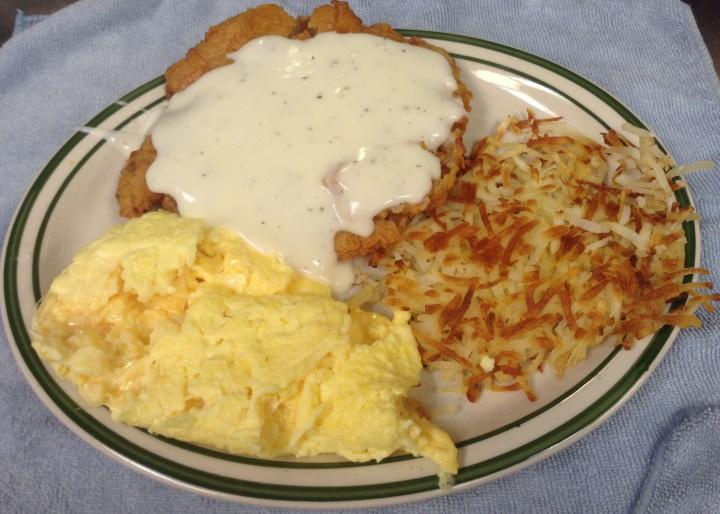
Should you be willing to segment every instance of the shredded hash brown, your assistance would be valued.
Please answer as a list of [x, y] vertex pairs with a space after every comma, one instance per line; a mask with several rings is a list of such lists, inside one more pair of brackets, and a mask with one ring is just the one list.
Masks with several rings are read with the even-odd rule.
[[[669, 180], [676, 165], [657, 145], [651, 133], [627, 127], [639, 137], [635, 145], [612, 130], [604, 135], [604, 146], [573, 131], [560, 118], [536, 119], [530, 110], [526, 119], [507, 117], [495, 134], [475, 143], [465, 175], [457, 182], [446, 205], [412, 221], [402, 242], [372, 256], [370, 263], [389, 273], [382, 279], [386, 305], [411, 311], [414, 330], [425, 365], [461, 372], [467, 399], [475, 402], [483, 389], [506, 391], [522, 390], [531, 401], [536, 398], [530, 379], [533, 373], [551, 364], [558, 376], [585, 358], [590, 348], [610, 338], [626, 347], [666, 325], [684, 327], [700, 325], [694, 311], [700, 304], [711, 310], [719, 295], [702, 293], [711, 283], [689, 281], [689, 274], [705, 274], [707, 269], [686, 268], [684, 223], [696, 219], [692, 207], [680, 207], [673, 192], [684, 185], [680, 180]], [[684, 305], [668, 309], [671, 301], [685, 299]]]

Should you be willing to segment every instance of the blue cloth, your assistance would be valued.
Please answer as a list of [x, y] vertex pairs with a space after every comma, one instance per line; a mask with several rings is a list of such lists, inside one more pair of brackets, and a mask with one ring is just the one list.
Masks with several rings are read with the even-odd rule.
[[[413, 505], [388, 508], [386, 512], [703, 512], [720, 511], [720, 316], [703, 313], [703, 328], [684, 331], [652, 377], [621, 410], [594, 432], [558, 454], [513, 475], [463, 493]], [[720, 85], [689, 8], [678, 0], [489, 0], [483, 1], [355, 0], [352, 5], [366, 22], [386, 20], [397, 27], [439, 30], [490, 39], [535, 53], [578, 71], [619, 98], [649, 124], [680, 162], [708, 159], [720, 162]], [[5, 231], [14, 210], [35, 174], [77, 127], [127, 91], [156, 76], [202, 37], [207, 27], [255, 3], [247, 0], [124, 0], [92, 0], [72, 5], [11, 38], [0, 50], [0, 229]], [[33, 394], [16, 367], [7, 344], [0, 344], [0, 509], [4, 512], [268, 512], [272, 511], [208, 499], [159, 484], [106, 458], [63, 427]], [[702, 222], [703, 265], [717, 271], [720, 260], [720, 178], [716, 170], [689, 177]], [[318, 1], [282, 1], [293, 14], [307, 13]]]
[[46, 15], [28, 15], [24, 14], [20, 9], [17, 12], [13, 34], [16, 35], [30, 27], [46, 18]]

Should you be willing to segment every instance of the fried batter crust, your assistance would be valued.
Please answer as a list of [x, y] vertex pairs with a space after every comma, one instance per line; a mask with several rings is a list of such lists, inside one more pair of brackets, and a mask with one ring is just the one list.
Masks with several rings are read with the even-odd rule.
[[285, 37], [291, 37], [299, 26], [298, 20], [286, 13], [282, 7], [271, 4], [266, 4], [246, 11], [228, 19], [210, 28], [203, 41], [188, 51], [185, 57], [168, 68], [165, 73], [166, 83], [166, 92], [168, 97], [186, 88], [207, 72], [218, 67], [230, 64], [231, 60], [227, 58], [227, 54], [236, 51], [249, 41], [261, 36], [275, 35]]
[[[460, 78], [460, 70], [446, 51], [417, 38], [404, 38], [387, 24], [364, 25], [345, 1], [332, 0], [330, 4], [320, 6], [308, 17], [293, 18], [277, 5], [265, 4], [241, 13], [210, 28], [203, 41], [187, 52], [186, 56], [165, 71], [167, 98], [187, 87], [208, 71], [230, 63], [227, 54], [237, 50], [249, 41], [261, 36], [274, 35], [296, 39], [307, 39], [318, 33], [332, 31], [340, 33], [366, 33], [431, 49], [442, 54], [451, 65], [458, 87], [456, 94], [469, 112], [472, 95]], [[423, 202], [416, 204], [406, 204], [382, 211], [375, 218], [375, 230], [369, 237], [363, 237], [347, 232], [338, 232], [335, 239], [336, 252], [342, 261], [384, 248], [400, 240], [404, 229], [411, 218], [423, 211], [435, 209], [444, 203], [456, 179], [464, 170], [465, 149], [462, 140], [468, 118], [464, 118], [453, 125], [450, 139], [435, 152], [441, 163], [441, 178], [435, 181], [431, 191]], [[151, 137], [147, 136], [141, 147], [131, 154], [121, 173], [116, 196], [121, 216], [129, 218], [137, 217], [149, 211], [162, 208], [176, 213], [177, 207], [173, 197], [149, 191], [144, 176], [157, 155]]]

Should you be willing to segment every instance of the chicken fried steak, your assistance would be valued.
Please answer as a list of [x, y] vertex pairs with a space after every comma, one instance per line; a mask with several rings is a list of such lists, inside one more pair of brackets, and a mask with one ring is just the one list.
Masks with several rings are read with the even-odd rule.
[[[188, 51], [185, 57], [168, 68], [165, 73], [167, 98], [183, 90], [207, 72], [231, 62], [226, 55], [239, 49], [249, 41], [258, 37], [272, 35], [304, 40], [322, 32], [365, 33], [433, 50], [443, 55], [450, 65], [458, 85], [455, 95], [461, 99], [466, 110], [470, 110], [471, 93], [461, 80], [459, 68], [446, 51], [417, 38], [405, 38], [385, 23], [365, 26], [345, 2], [335, 1], [319, 7], [308, 17], [293, 18], [277, 5], [263, 5], [237, 15], [211, 28], [203, 41]], [[439, 207], [446, 201], [448, 193], [463, 170], [465, 149], [462, 141], [468, 118], [462, 118], [453, 125], [450, 138], [434, 152], [441, 163], [441, 177], [435, 181], [427, 197], [418, 204], [405, 204], [382, 211], [374, 218], [375, 230], [368, 238], [347, 232], [339, 232], [335, 239], [336, 252], [342, 261], [381, 249], [400, 240], [402, 231], [412, 217], [421, 212]], [[149, 134], [140, 148], [131, 155], [122, 171], [117, 190], [117, 200], [121, 216], [129, 218], [137, 217], [149, 211], [159, 209], [178, 211], [173, 197], [149, 191], [145, 174], [157, 155]]]

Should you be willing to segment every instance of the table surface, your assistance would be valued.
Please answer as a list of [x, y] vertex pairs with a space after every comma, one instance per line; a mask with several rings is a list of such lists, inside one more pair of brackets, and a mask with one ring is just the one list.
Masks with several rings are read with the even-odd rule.
[[[716, 72], [720, 75], [720, 0], [681, 0], [691, 6], [694, 15], [714, 63]], [[27, 14], [50, 14], [78, 0], [8, 0], [0, 3], [0, 47], [10, 37], [13, 31], [16, 12], [18, 8]]]

